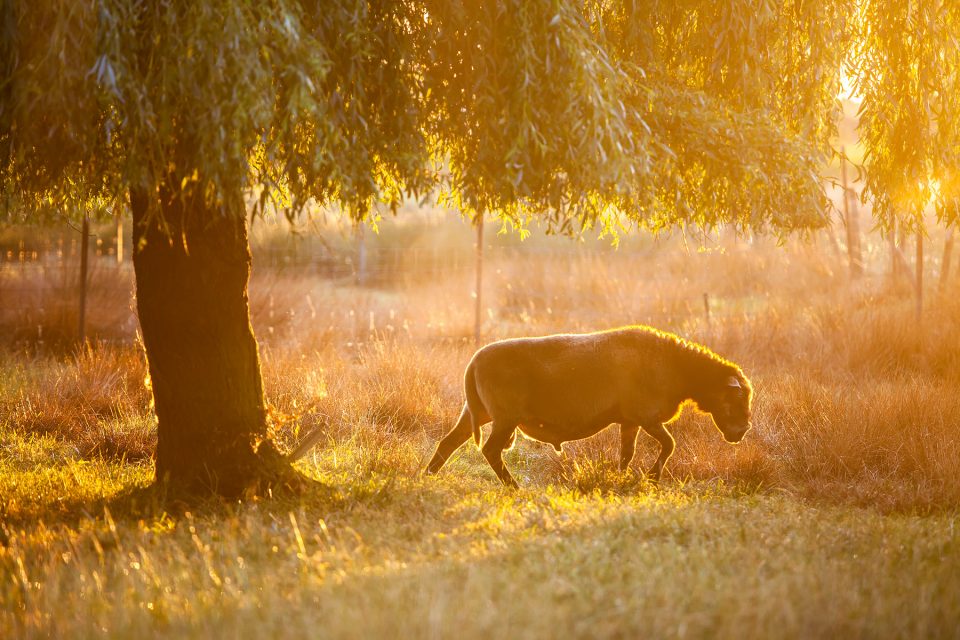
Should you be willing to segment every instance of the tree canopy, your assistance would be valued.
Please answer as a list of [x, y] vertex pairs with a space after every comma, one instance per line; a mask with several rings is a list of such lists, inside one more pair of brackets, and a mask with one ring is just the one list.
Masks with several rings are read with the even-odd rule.
[[933, 200], [939, 217], [948, 224], [956, 225], [960, 219], [960, 58], [960, 4], [946, 0], [912, 0], [908, 2], [894, 2], [887, 0], [863, 0], [858, 6], [857, 30], [851, 60], [855, 91], [863, 96], [860, 118], [860, 133], [865, 145], [865, 194], [872, 200], [879, 223], [889, 229], [896, 221], [913, 230], [921, 228], [924, 208]]
[[786, 231], [821, 224], [826, 203], [819, 176], [835, 129], [842, 74], [846, 72], [863, 98], [862, 133], [866, 147], [867, 191], [885, 225], [897, 211], [915, 221], [933, 193], [944, 220], [957, 221], [959, 7], [945, 0], [763, 0], [501, 1], [497, 2], [412, 0], [306, 2], [294, 0], [143, 3], [126, 0], [53, 1], [40, 3], [5, 2], [0, 20], [0, 189], [23, 204], [82, 205], [123, 196], [131, 186], [152, 189], [165, 180], [198, 187], [214, 200], [276, 204], [294, 213], [310, 202], [339, 205], [361, 218], [375, 201], [395, 206], [405, 197], [439, 189], [445, 200], [467, 211], [493, 210], [519, 223], [544, 214], [556, 229], [569, 229], [573, 222], [611, 226], [626, 219], [647, 228], [724, 223]]
[[835, 120], [841, 70], [859, 4], [853, 0], [727, 1], [560, 2], [552, 0], [486, 2], [425, 0], [302, 2], [292, 0], [143, 3], [126, 0], [59, 1], [39, 3], [6, 2], [0, 20], [0, 188], [26, 202], [68, 205], [121, 197], [131, 187], [150, 189], [165, 181], [199, 189], [214, 200], [272, 202], [296, 212], [309, 202], [335, 203], [361, 217], [375, 201], [395, 205], [405, 196], [439, 189], [446, 199], [467, 210], [494, 210], [518, 222], [544, 213], [557, 229], [575, 222], [608, 225], [626, 219], [648, 228], [724, 222], [785, 231], [821, 224], [825, 202], [819, 175]]

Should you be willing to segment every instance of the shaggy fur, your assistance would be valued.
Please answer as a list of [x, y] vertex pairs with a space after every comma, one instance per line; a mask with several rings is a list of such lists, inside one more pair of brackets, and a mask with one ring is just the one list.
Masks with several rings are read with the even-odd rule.
[[428, 473], [437, 473], [452, 453], [472, 435], [479, 446], [481, 426], [492, 420], [494, 426], [481, 451], [501, 480], [510, 486], [516, 483], [503, 464], [501, 452], [513, 445], [517, 428], [531, 438], [551, 444], [558, 452], [564, 442], [590, 437], [613, 423], [620, 423], [621, 437], [620, 467], [626, 470], [634, 455], [636, 435], [641, 428], [661, 443], [661, 453], [648, 474], [658, 480], [675, 444], [665, 425], [674, 419], [687, 401], [711, 415], [727, 442], [738, 443], [750, 426], [752, 386], [739, 367], [700, 345], [649, 327], [635, 326], [585, 334], [565, 334], [494, 342], [477, 351], [465, 371], [466, 402], [456, 426], [441, 440], [427, 468]]

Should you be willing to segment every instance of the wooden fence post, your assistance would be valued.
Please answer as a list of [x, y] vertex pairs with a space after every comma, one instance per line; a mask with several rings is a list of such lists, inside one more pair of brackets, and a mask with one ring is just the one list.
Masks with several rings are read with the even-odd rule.
[[364, 286], [367, 282], [367, 250], [365, 240], [365, 224], [357, 221], [355, 234], [356, 236], [356, 253], [355, 284], [358, 286]]
[[80, 343], [85, 343], [85, 320], [87, 289], [88, 267], [89, 225], [89, 218], [87, 214], [84, 214], [81, 230], [81, 252], [79, 294], [78, 331], [78, 336]]

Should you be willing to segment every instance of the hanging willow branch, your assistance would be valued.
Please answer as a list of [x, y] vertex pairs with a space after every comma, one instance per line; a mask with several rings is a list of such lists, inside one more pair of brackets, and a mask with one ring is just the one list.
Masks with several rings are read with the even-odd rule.
[[958, 28], [957, 5], [943, 0], [783, 0], [708, 0], [607, 2], [418, 0], [234, 1], [144, 3], [127, 0], [4, 2], [0, 20], [0, 194], [19, 211], [88, 209], [91, 203], [125, 200], [127, 192], [175, 185], [231, 205], [214, 211], [276, 206], [294, 215], [310, 204], [336, 205], [361, 218], [376, 201], [396, 208], [405, 198], [437, 191], [465, 210], [490, 210], [519, 225], [540, 216], [562, 232], [597, 225], [613, 230], [626, 222], [652, 229], [724, 223], [783, 232], [823, 225], [826, 202], [819, 177], [835, 127], [841, 72], [846, 59], [864, 97], [868, 190], [885, 222], [894, 211], [915, 212], [938, 184], [942, 217], [957, 220], [957, 49], [949, 46]]

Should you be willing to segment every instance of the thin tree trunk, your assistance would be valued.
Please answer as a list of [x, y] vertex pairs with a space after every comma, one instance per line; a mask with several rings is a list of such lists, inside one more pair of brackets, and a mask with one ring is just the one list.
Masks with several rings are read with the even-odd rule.
[[[161, 188], [159, 202], [142, 191], [131, 192], [134, 241], [133, 257], [136, 280], [138, 313], [158, 419], [158, 444], [156, 456], [156, 478], [176, 491], [191, 493], [213, 493], [232, 497], [289, 479], [294, 474], [269, 439], [258, 348], [250, 323], [247, 289], [251, 263], [244, 212], [209, 208], [201, 198]], [[161, 212], [166, 232], [156, 214]]]
[[482, 334], [482, 285], [483, 263], [483, 224], [484, 218], [483, 213], [479, 213], [477, 220], [476, 257], [475, 305], [475, 320], [474, 333], [475, 345], [479, 346]]
[[890, 275], [891, 283], [896, 284], [898, 272], [897, 271], [897, 258], [896, 253], [897, 249], [896, 242], [896, 224], [894, 222], [889, 231], [889, 238], [888, 238], [890, 257]]
[[903, 252], [902, 248], [904, 245], [904, 232], [902, 224], [898, 225], [895, 221], [890, 231], [889, 242], [891, 261], [891, 283], [894, 287], [899, 285], [903, 277], [916, 294], [916, 280], [915, 273], [911, 276], [911, 269]]
[[916, 282], [915, 286], [916, 306], [916, 314], [918, 323], [922, 317], [923, 301], [923, 281], [924, 259], [923, 245], [924, 237], [924, 226], [921, 221], [920, 227], [917, 231], [916, 246]]
[[863, 273], [863, 262], [860, 242], [859, 219], [859, 211], [855, 203], [851, 209], [849, 201], [852, 191], [848, 186], [847, 178], [846, 161], [844, 155], [841, 159], [841, 165], [844, 215], [847, 239], [847, 245], [851, 276], [858, 279]]
[[954, 232], [952, 227], [949, 227], [946, 232], [946, 236], [944, 246], [939, 283], [939, 287], [940, 293], [944, 291], [950, 276], [950, 272], [954, 242]]
[[116, 260], [118, 265], [123, 263], [124, 257], [124, 242], [123, 219], [122, 214], [118, 213], [116, 217]]
[[858, 277], [863, 275], [865, 268], [864, 263], [862, 237], [860, 227], [859, 205], [857, 203], [855, 192], [851, 191], [851, 197], [853, 197], [853, 202], [851, 203], [849, 225], [849, 233], [853, 243], [853, 265], [854, 275]]
[[904, 253], [907, 245], [907, 234], [902, 222], [898, 226], [897, 232], [898, 236], [897, 245], [897, 252], [900, 265], [899, 270], [899, 275], [912, 282], [913, 280], [910, 275], [910, 269]]

